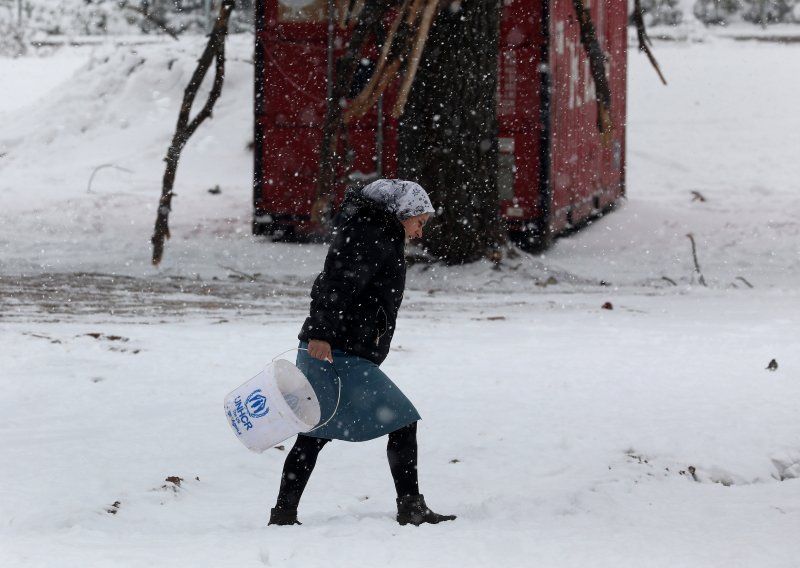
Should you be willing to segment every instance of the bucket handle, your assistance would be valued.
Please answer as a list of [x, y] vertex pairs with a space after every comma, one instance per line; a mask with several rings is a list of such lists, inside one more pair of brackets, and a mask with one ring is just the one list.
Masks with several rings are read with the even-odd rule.
[[[312, 432], [328, 424], [333, 418], [338, 410], [341, 400], [342, 384], [342, 380], [332, 362], [330, 363], [338, 381], [338, 392], [336, 405], [330, 417], [323, 423], [316, 426], [307, 432]], [[301, 350], [308, 351], [308, 348], [297, 347], [285, 351], [272, 358], [271, 362], [273, 362], [279, 357], [287, 353], [294, 351], [299, 351]]]

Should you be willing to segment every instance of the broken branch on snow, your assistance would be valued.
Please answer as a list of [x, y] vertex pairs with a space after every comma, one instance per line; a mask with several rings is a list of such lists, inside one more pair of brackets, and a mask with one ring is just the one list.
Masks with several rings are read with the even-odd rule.
[[113, 168], [123, 172], [129, 173], [133, 173], [132, 170], [109, 163], [95, 167], [89, 179], [87, 186], [87, 193], [91, 193], [92, 182], [97, 172], [103, 169], [109, 168]]
[[686, 236], [688, 237], [691, 243], [692, 249], [693, 261], [694, 259], [695, 272], [698, 276], [698, 280], [700, 284], [707, 287], [705, 280], [701, 271], [697, 256], [696, 245], [694, 237], [692, 233], [688, 233]]

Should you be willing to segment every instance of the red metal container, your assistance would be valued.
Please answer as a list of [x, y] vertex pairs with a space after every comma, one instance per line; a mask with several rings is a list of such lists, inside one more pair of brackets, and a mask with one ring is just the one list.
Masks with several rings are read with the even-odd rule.
[[[505, 0], [502, 7], [498, 97], [500, 211], [512, 234], [522, 243], [536, 246], [608, 209], [624, 192], [627, 16], [627, 0], [583, 0], [590, 12], [604, 53], [611, 96], [612, 135], [603, 141], [597, 129], [597, 106], [587, 57], [580, 42], [578, 24], [572, 0]], [[343, 54], [347, 31], [336, 24], [342, 2], [331, 0], [261, 0], [256, 4], [254, 233], [302, 237], [320, 230], [311, 224], [311, 207], [315, 189], [322, 127], [335, 59]], [[396, 177], [397, 122], [388, 115], [395, 96], [396, 84], [387, 91], [382, 105], [350, 125], [350, 144], [354, 151], [353, 179]], [[365, 66], [364, 84], [369, 73]]]

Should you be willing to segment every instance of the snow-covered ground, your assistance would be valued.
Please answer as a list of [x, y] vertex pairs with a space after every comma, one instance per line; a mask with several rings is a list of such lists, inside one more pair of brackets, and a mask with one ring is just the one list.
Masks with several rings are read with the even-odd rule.
[[[800, 45], [734, 41], [705, 35], [702, 42], [658, 42], [654, 51], [671, 85], [663, 88], [644, 57], [630, 51], [627, 200], [619, 210], [557, 244], [543, 256], [511, 258], [499, 272], [487, 267], [413, 269], [392, 352], [384, 367], [420, 409], [421, 486], [431, 506], [460, 518], [441, 526], [400, 527], [393, 521], [393, 490], [381, 441], [327, 446], [301, 505], [302, 527], [265, 527], [286, 449], [251, 455], [233, 438], [222, 412], [222, 398], [276, 354], [292, 347], [307, 306], [307, 288], [321, 265], [324, 246], [275, 244], [250, 236], [251, 39], [233, 37], [225, 89], [212, 121], [203, 125], [186, 149], [178, 173], [171, 234], [162, 267], [149, 266], [149, 242], [166, 151], [182, 93], [204, 39], [167, 40], [149, 45], [65, 48], [43, 59], [0, 60], [0, 249], [0, 566], [274, 566], [312, 568], [319, 566], [796, 567], [800, 564], [800, 290], [800, 184], [798, 180]], [[688, 234], [693, 233], [707, 288], [697, 282]]]

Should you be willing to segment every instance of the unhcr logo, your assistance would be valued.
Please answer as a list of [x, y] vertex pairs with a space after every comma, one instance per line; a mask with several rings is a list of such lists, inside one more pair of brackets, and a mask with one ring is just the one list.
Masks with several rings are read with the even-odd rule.
[[264, 416], [269, 412], [269, 408], [267, 405], [267, 398], [262, 393], [261, 389], [257, 389], [247, 397], [245, 404], [249, 415], [253, 418], [259, 418]]

